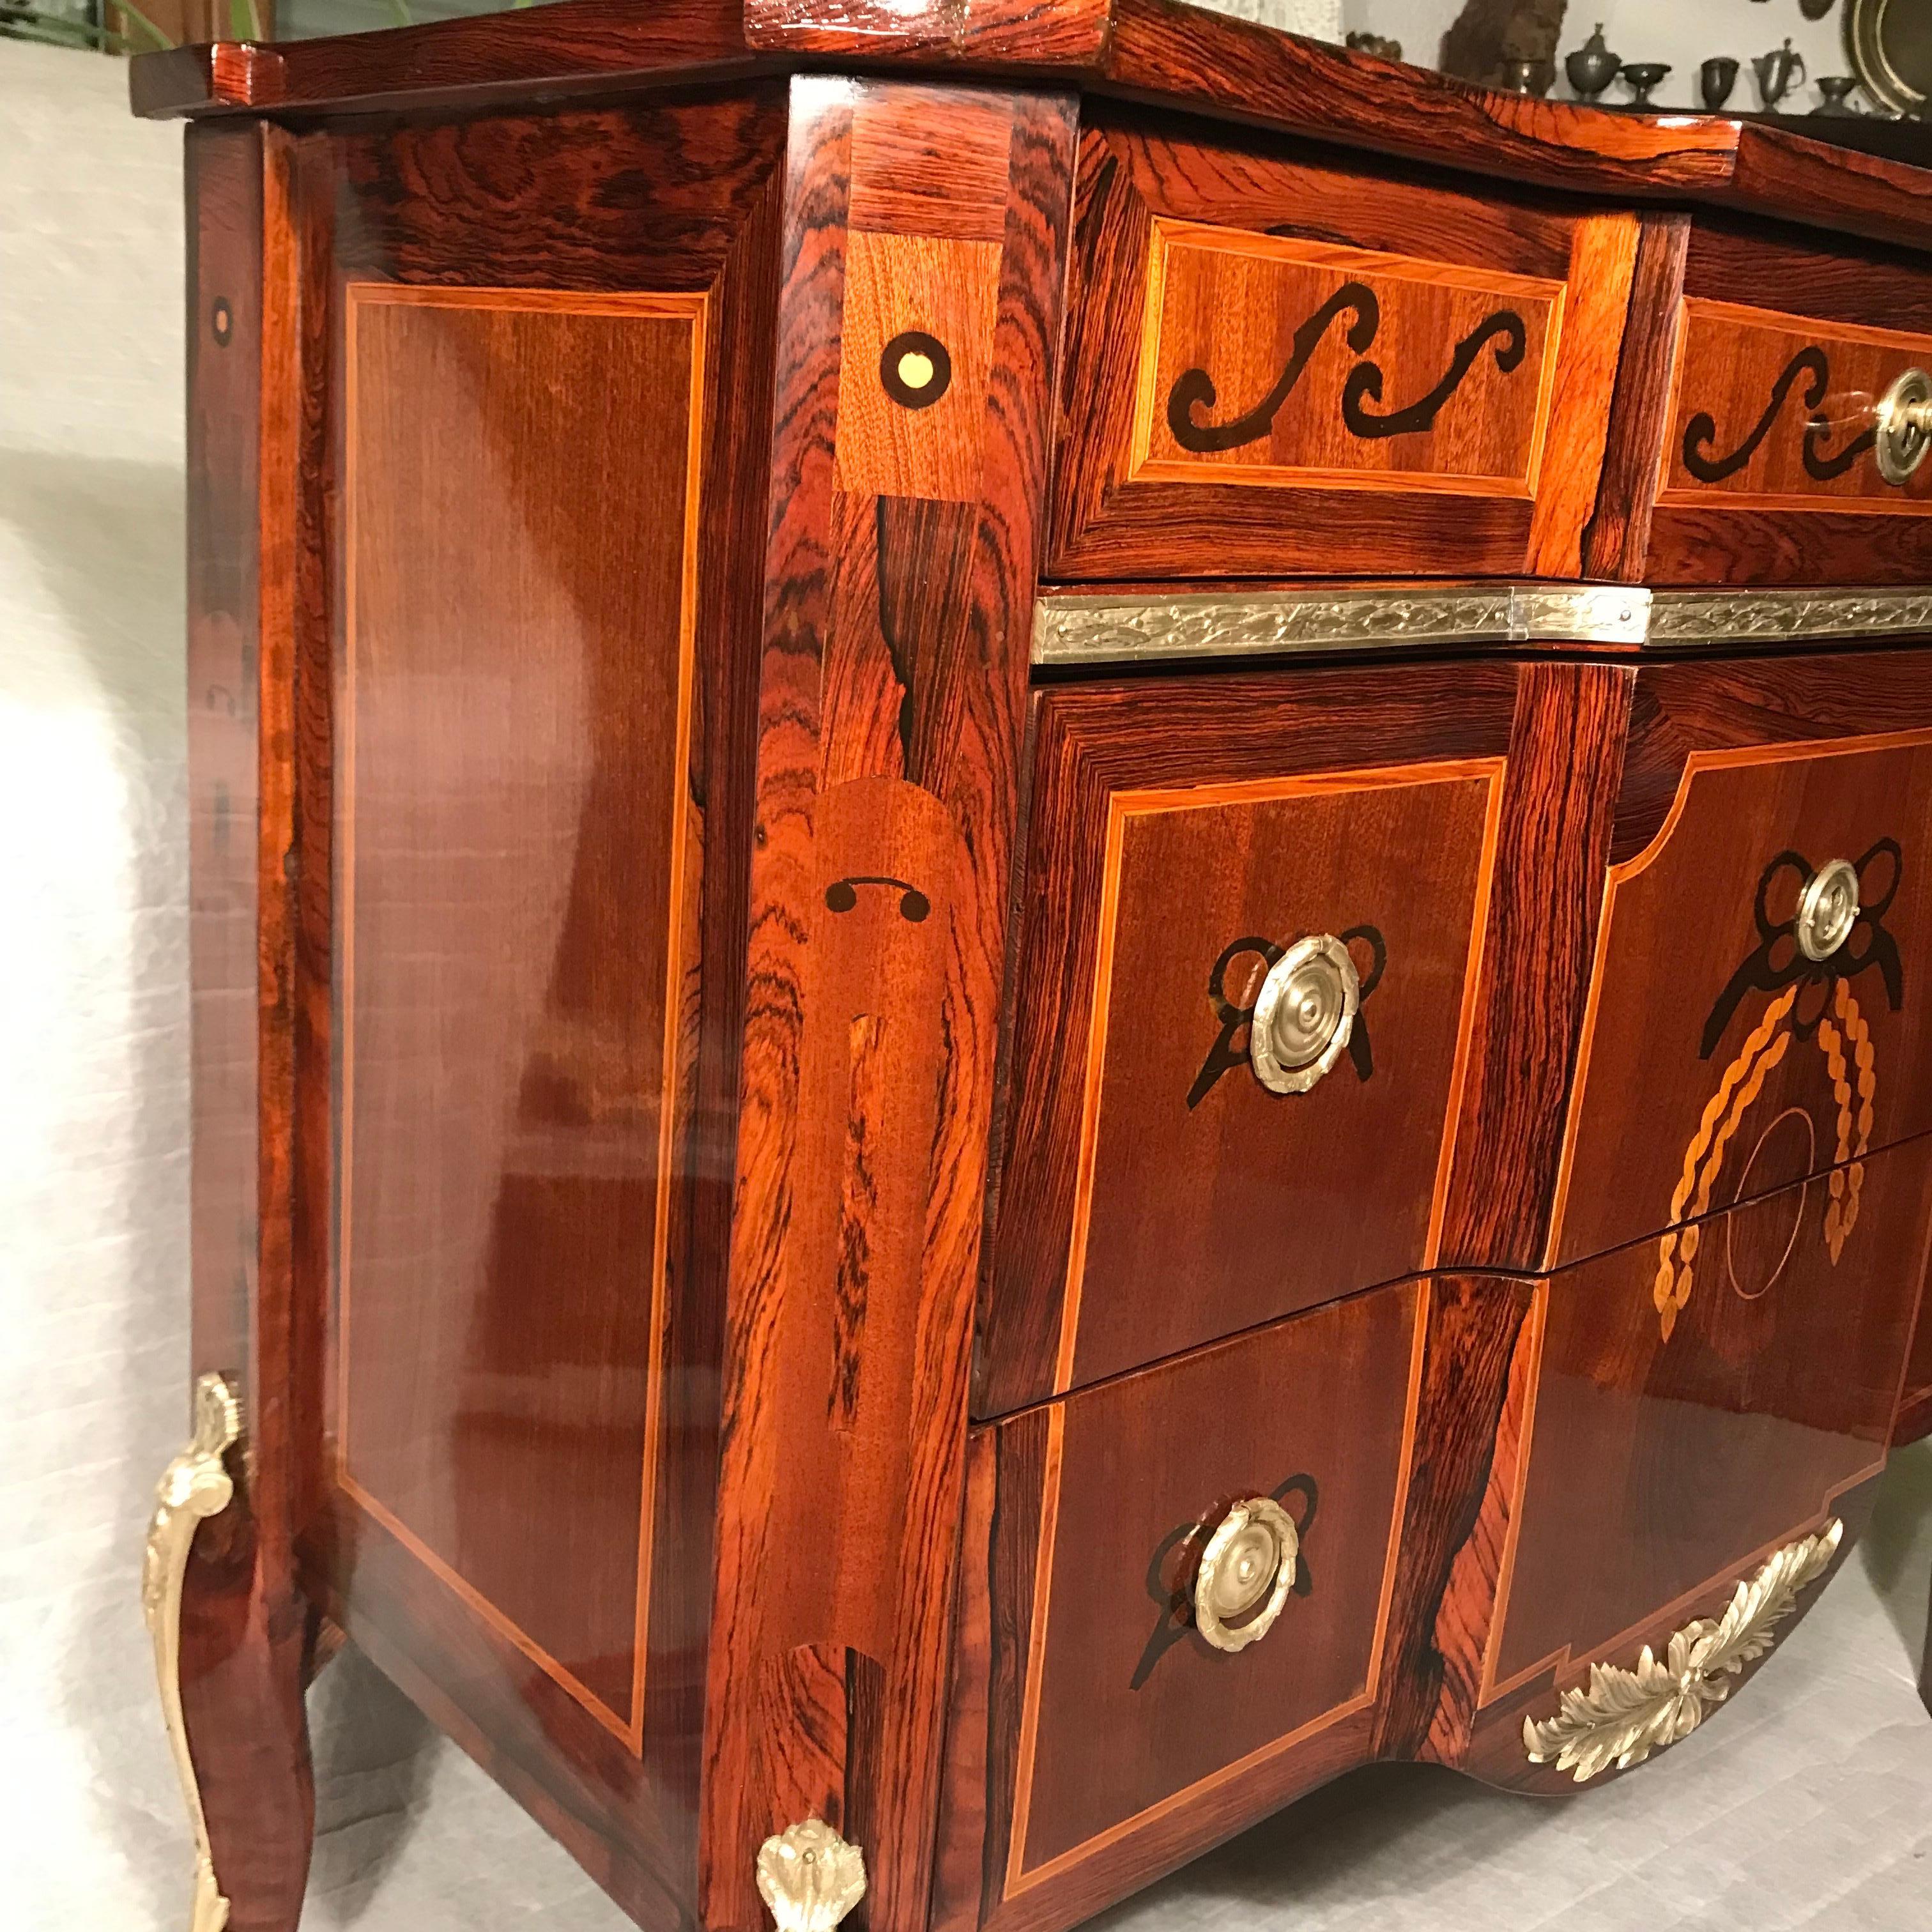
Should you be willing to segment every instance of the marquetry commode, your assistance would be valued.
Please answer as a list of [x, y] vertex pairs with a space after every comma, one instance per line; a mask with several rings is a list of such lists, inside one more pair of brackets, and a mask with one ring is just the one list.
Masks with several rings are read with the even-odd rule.
[[1932, 1328], [1913, 1346], [1932, 1214], [1932, 173], [1764, 127], [1502, 98], [1157, 0], [572, 0], [536, 10], [350, 39], [145, 57], [136, 102], [189, 128], [196, 1430], [158, 1506], [144, 1595], [201, 1849], [196, 1926], [286, 1932], [299, 1914], [311, 1823], [302, 1688], [345, 1634], [522, 1800], [646, 1926], [827, 1928], [854, 1904], [874, 1932], [1064, 1928], [1324, 1779], [1371, 1758], [1430, 1759], [1524, 1791], [1574, 1790], [1676, 1739], [1739, 1688], [1863, 1526], [1889, 1442], [1932, 1424]]

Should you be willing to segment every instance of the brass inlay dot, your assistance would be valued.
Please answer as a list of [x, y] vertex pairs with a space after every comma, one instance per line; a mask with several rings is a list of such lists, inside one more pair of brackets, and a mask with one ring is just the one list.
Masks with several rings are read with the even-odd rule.
[[953, 373], [951, 355], [944, 341], [926, 331], [915, 328], [902, 332], [885, 344], [878, 365], [880, 383], [890, 399], [908, 410], [922, 410], [939, 401], [950, 388]]

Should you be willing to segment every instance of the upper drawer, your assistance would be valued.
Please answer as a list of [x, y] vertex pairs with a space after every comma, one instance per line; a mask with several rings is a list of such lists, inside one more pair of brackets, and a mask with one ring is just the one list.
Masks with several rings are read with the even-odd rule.
[[[1932, 1129], [1932, 1040], [1922, 982], [1932, 937], [1932, 685], [1919, 654], [1893, 652], [1654, 665], [1640, 674], [1558, 1190], [1553, 1259], [1565, 1263], [1706, 1215]], [[1858, 1210], [1856, 1164], [1834, 1178], [1834, 1238], [1848, 1231]]]
[[1084, 135], [1050, 572], [1070, 578], [1177, 574], [1579, 574], [1583, 526], [1593, 509], [1639, 230], [1630, 214], [1579, 215], [1308, 160], [1225, 140], [1166, 140], [1101, 126]]
[[1388, 675], [1358, 671], [1069, 688], [1042, 698], [1002, 1176], [976, 1408], [998, 1414], [1432, 1264], [1447, 1208], [1450, 1160], [1479, 983], [1516, 691], [1514, 668], [1492, 662]]
[[[1760, 230], [1734, 230], [1699, 222], [1690, 228], [1679, 292], [1649, 316], [1650, 355], [1668, 358], [1669, 380], [1656, 388], [1654, 506], [1642, 573], [1651, 582], [1886, 584], [1932, 580], [1932, 463], [1923, 464], [1903, 482], [1888, 481], [1880, 464], [1876, 406], [1894, 380], [1912, 368], [1932, 370], [1932, 271], [1921, 258], [1810, 248]], [[1618, 437], [1635, 430], [1636, 402]]]

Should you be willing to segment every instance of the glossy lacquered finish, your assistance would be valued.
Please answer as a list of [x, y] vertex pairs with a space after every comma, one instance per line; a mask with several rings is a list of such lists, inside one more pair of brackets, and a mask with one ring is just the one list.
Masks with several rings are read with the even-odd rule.
[[[1620, 788], [1584, 1037], [1569, 1112], [1552, 1255], [1567, 1262], [1835, 1166], [1844, 1168], [1834, 1239], [1850, 1240], [1858, 1216], [1858, 1164], [1868, 1151], [1932, 1127], [1927, 1099], [1932, 1064], [1913, 958], [1932, 938], [1924, 847], [1932, 812], [1932, 704], [1919, 658], [1905, 652], [1768, 656], [1736, 663], [1654, 665], [1640, 673]], [[1807, 881], [1839, 860], [1856, 870], [1860, 908], [1850, 932], [1822, 960], [1806, 957], [1796, 930]]]
[[1922, 467], [1903, 484], [1884, 479], [1874, 450], [1876, 405], [1894, 379], [1932, 356], [1932, 268], [1923, 256], [1844, 242], [1826, 249], [1812, 238], [1701, 219], [1689, 224], [1676, 287], [1660, 286], [1657, 308], [1675, 338], [1666, 356], [1648, 355], [1670, 374], [1634, 412], [1629, 433], [1656, 439], [1654, 505], [1642, 573], [1653, 583], [1916, 583], [1932, 574], [1932, 470]]
[[[234, 1928], [292, 1932], [310, 1832], [302, 1685], [339, 1628], [535, 1813], [640, 1924], [753, 1932], [760, 1842], [813, 1815], [862, 1848], [870, 1932], [1066, 1925], [1350, 1763], [1424, 1756], [1537, 1790], [1568, 1776], [1528, 1752], [1560, 1694], [1704, 1615], [1793, 1540], [1859, 1526], [1887, 1437], [1932, 1417], [1932, 1342], [1912, 1346], [1932, 1202], [1916, 972], [1932, 718], [1912, 647], [1641, 661], [1628, 641], [1034, 680], [1028, 650], [1042, 578], [1166, 586], [1342, 576], [1862, 584], [1919, 580], [1924, 488], [1873, 481], [1856, 400], [1932, 340], [1918, 176], [1777, 131], [1508, 99], [1154, 0], [567, 3], [523, 17], [164, 58], [136, 69], [151, 104], [212, 116], [190, 134], [196, 1361], [242, 1389], [238, 1498], [197, 1538], [182, 1610], [183, 1708]], [[1240, 1507], [1296, 1567], [1225, 1578], [1214, 1535]], [[1811, 422], [1814, 334], [1834, 418]]]
[[[1582, 964], [1576, 950], [1526, 951], [1516, 907], [1534, 900], [1566, 934], [1588, 927], [1596, 884], [1588, 859], [1609, 829], [1569, 776], [1604, 752], [1597, 714], [1620, 722], [1628, 673], [1484, 664], [1106, 684], [1052, 691], [1038, 700], [1031, 839], [1011, 1053], [1011, 1095], [976, 1408], [992, 1414], [1455, 1255], [1512, 1260], [1539, 1234], [1554, 1147], [1526, 1123], [1564, 1078]], [[1334, 934], [1349, 951], [1360, 982], [1360, 1011], [1345, 1052], [1321, 1082], [1303, 1094], [1272, 1093], [1255, 1075], [1249, 1047], [1258, 988], [1271, 962], [1308, 934]]]
[[[642, 1916], [690, 1915], [718, 1418], [716, 1376], [736, 1064], [743, 930], [754, 590], [733, 561], [756, 538], [755, 494], [745, 479], [768, 437], [760, 384], [716, 378], [769, 354], [782, 102], [758, 94], [646, 116], [620, 111], [302, 138], [290, 142], [290, 223], [302, 249], [302, 355], [290, 382], [326, 492], [308, 500], [298, 544], [300, 926], [294, 1258], [306, 1590], [559, 1828], [618, 1897]], [[594, 181], [653, 180], [650, 208], [578, 211]]]
[[1353, 165], [1345, 170], [1266, 141], [1159, 137], [1102, 120], [1082, 136], [1076, 262], [1062, 414], [1067, 451], [1058, 476], [1052, 568], [1067, 578], [1190, 572], [1204, 542], [1222, 572], [1574, 575], [1597, 483], [1640, 228], [1634, 214], [1585, 215]]

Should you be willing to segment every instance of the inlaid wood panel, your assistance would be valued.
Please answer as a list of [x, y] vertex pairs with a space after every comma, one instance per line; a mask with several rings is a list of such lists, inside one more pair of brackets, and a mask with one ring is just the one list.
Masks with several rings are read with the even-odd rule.
[[630, 1910], [652, 1923], [694, 1912], [702, 1700], [718, 1466], [718, 1381], [741, 1022], [758, 574], [742, 567], [764, 533], [783, 98], [751, 90], [697, 101], [310, 132], [298, 145], [306, 266], [302, 405], [314, 545], [304, 562], [302, 835], [298, 1291], [316, 1309], [329, 1375], [326, 1477], [302, 1546], [307, 1586]]
[[1932, 468], [1923, 467], [1904, 486], [1887, 483], [1876, 467], [1873, 410], [1893, 380], [1908, 368], [1932, 366], [1932, 336], [1811, 321], [1729, 303], [1690, 298], [1680, 308], [1672, 400], [1658, 499], [1660, 505], [1708, 503], [1714, 491], [1737, 508], [1802, 511], [1853, 505], [1866, 512], [1924, 515], [1932, 512]]
[[[1932, 941], [1932, 880], [1926, 876], [1926, 840], [1932, 821], [1932, 704], [1910, 657], [1848, 657], [1653, 669], [1641, 675], [1586, 1021], [1559, 1182], [1556, 1256], [1568, 1262], [1836, 1166], [1834, 1240], [1848, 1234], [1858, 1214], [1858, 1164], [1870, 1150], [1932, 1127], [1932, 1037], [1918, 994], [1918, 956]], [[1821, 962], [1804, 956], [1794, 936], [1800, 896], [1817, 871], [1838, 859], [1856, 867], [1862, 909], [1844, 944]], [[1901, 728], [1861, 735], [1858, 720]]]
[[1556, 1274], [1539, 1293], [1534, 1381], [1496, 1616], [1485, 1662], [1485, 1704], [1530, 1681], [1574, 1683], [1592, 1659], [1630, 1664], [1642, 1632], [1754, 1566], [1773, 1548], [1825, 1522], [1840, 1498], [1882, 1468], [1932, 1229], [1932, 1142], [1922, 1138], [1867, 1164], [1859, 1225], [1841, 1246], [1833, 1231], [1838, 1176], [1817, 1177], [1698, 1224], [1695, 1286], [1667, 1318], [1657, 1296], [1662, 1243], [1648, 1240]]
[[[1612, 785], [1627, 675], [1612, 670], [1490, 663], [1093, 684], [1052, 690], [1037, 700], [1033, 808], [992, 1266], [983, 1306], [975, 1413], [992, 1415], [1364, 1286], [1436, 1265], [1535, 1264], [1555, 1170], [1558, 1138], [1537, 1123], [1566, 1085], [1600, 881], [1609, 820], [1571, 781], [1582, 768]], [[1259, 981], [1296, 940], [1327, 933], [1346, 945], [1363, 988], [1355, 1029], [1336, 1065], [1307, 1092], [1271, 1092], [1251, 1066], [1250, 1022]], [[1532, 951], [1523, 944], [1532, 902], [1558, 934]]]
[[682, 1067], [689, 728], [705, 297], [406, 289], [363, 283], [346, 291], [347, 644], [340, 716], [340, 1133], [337, 1448], [344, 1486], [611, 1725], [637, 1742], [670, 1204]]
[[[1562, 283], [1422, 262], [1408, 257], [1156, 218], [1149, 240], [1148, 312], [1130, 478], [1290, 487], [1312, 482], [1533, 496], [1564, 291]], [[1435, 357], [1444, 367], [1426, 388], [1414, 381]], [[1416, 393], [1395, 393], [1390, 371], [1408, 376]]]
[[[1359, 1721], [1377, 1694], [1402, 1497], [1408, 1474], [1426, 1290], [1413, 1283], [1382, 1290], [1069, 1400], [1047, 1412], [1036, 1504], [1024, 1493], [1029, 1417], [1000, 1461], [1000, 1506], [1016, 1514], [994, 1536], [1036, 1538], [1010, 1556], [1030, 1570], [1024, 1628], [1007, 1624], [1024, 1689], [1017, 1736], [994, 1736], [994, 1753], [1012, 1752], [1012, 1814], [996, 1897], [1005, 1905], [1070, 1877], [1084, 1862], [1196, 1807], [1221, 1792], [1250, 1814], [1334, 1769], [1337, 1726], [1361, 1748]], [[1295, 1586], [1274, 1629], [1238, 1653], [1213, 1648], [1192, 1625], [1192, 1575], [1203, 1540], [1234, 1499], [1271, 1496], [1296, 1522], [1300, 1544]]]
[[964, 1468], [966, 1404], [1022, 778], [1028, 657], [1070, 194], [1075, 106], [1070, 98], [822, 76], [794, 84], [786, 176], [775, 424], [763, 556], [766, 611], [760, 676], [742, 1105], [724, 1377], [718, 1551], [711, 1642], [698, 1917], [715, 1932], [752, 1932], [769, 1917], [754, 1879], [758, 1848], [769, 1834], [815, 1814], [865, 1846], [872, 1932], [926, 1932]]
[[1668, 386], [1632, 394], [1628, 417], [1632, 454], [1647, 444], [1653, 452], [1649, 478], [1634, 478], [1638, 492], [1654, 498], [1645, 555], [1620, 573], [1658, 583], [1877, 584], [1923, 582], [1932, 572], [1932, 471], [1923, 467], [1904, 486], [1885, 482], [1874, 458], [1874, 406], [1895, 376], [1908, 367], [1932, 367], [1932, 264], [1924, 256], [1844, 239], [1829, 247], [1796, 232], [1700, 215], [1690, 221], [1673, 286], [1661, 281], [1649, 294], [1674, 337], [1668, 352], [1648, 358]]
[[1099, 110], [1082, 137], [1074, 290], [1056, 494], [1054, 574], [1073, 579], [1201, 571], [1204, 556], [1222, 573], [1579, 574], [1582, 531], [1593, 508], [1639, 236], [1634, 216], [1576, 216], [1474, 196], [1372, 167], [1321, 166], [1252, 136], [1160, 136], [1114, 124]]

